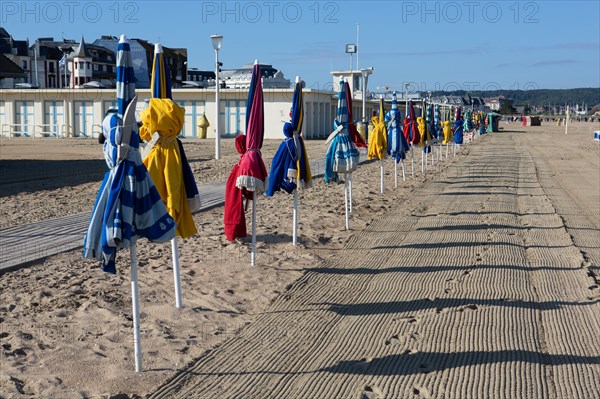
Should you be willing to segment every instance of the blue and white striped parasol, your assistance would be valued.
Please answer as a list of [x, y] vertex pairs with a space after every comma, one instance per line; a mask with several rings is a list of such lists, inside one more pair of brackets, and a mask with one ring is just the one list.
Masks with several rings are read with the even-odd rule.
[[130, 248], [131, 260], [132, 296], [134, 319], [134, 342], [136, 358], [136, 371], [141, 371], [141, 356], [137, 291], [137, 257], [135, 249], [136, 240], [140, 237], [144, 237], [153, 242], [167, 242], [175, 236], [175, 223], [167, 211], [142, 161], [139, 149], [139, 137], [135, 115], [135, 87], [129, 43], [123, 34], [118, 46], [117, 61], [117, 92], [118, 114], [108, 115], [102, 123], [102, 133], [105, 137], [104, 148], [104, 156], [109, 169], [104, 178], [93, 209], [89, 227], [84, 240], [84, 257], [102, 260], [102, 269], [107, 272], [116, 273], [116, 254], [119, 249]]
[[338, 173], [343, 173], [347, 175], [344, 182], [345, 188], [345, 197], [346, 229], [349, 229], [348, 213], [351, 212], [352, 195], [351, 181], [353, 171], [358, 167], [359, 159], [359, 153], [348, 132], [348, 110], [346, 98], [346, 86], [344, 81], [340, 76], [338, 99], [338, 105], [336, 117], [334, 121], [334, 132], [332, 132], [327, 140], [329, 147], [326, 154], [324, 178], [326, 183], [333, 181], [338, 181]]

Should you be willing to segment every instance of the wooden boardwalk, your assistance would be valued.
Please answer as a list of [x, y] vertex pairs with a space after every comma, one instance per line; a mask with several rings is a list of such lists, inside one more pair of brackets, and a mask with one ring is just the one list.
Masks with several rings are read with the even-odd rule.
[[[52, 255], [82, 247], [84, 236], [89, 225], [90, 213], [80, 213], [50, 220], [0, 229], [0, 273], [5, 272], [23, 267], [32, 262]], [[202, 205], [200, 211], [204, 211], [224, 204], [225, 190], [225, 181], [209, 184], [200, 184], [199, 189]], [[313, 177], [323, 176], [324, 171], [324, 159], [310, 161]], [[366, 157], [361, 152], [361, 163], [366, 161]]]

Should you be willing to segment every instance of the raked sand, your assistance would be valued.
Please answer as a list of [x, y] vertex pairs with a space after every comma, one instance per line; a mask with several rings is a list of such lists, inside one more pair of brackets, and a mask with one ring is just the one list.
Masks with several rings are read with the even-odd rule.
[[[349, 233], [343, 230], [343, 185], [324, 186], [321, 179], [301, 194], [301, 246], [290, 246], [291, 196], [261, 197], [258, 210], [258, 267], [249, 267], [248, 240], [228, 244], [222, 234], [222, 207], [195, 215], [201, 234], [181, 243], [182, 278], [185, 309], [174, 308], [169, 245], [139, 245], [142, 346], [145, 372], [133, 372], [132, 323], [127, 251], [119, 253], [117, 277], [100, 272], [97, 263], [82, 259], [79, 250], [52, 256], [28, 268], [0, 275], [0, 397], [107, 397], [119, 393], [165, 397], [300, 398], [511, 397], [600, 398], [599, 300], [600, 230], [599, 143], [592, 141], [593, 124], [573, 124], [566, 138], [562, 127], [548, 126], [524, 128], [516, 124], [502, 124], [503, 131], [464, 147], [460, 155], [433, 166], [434, 177], [411, 179], [394, 191], [391, 160], [386, 163], [386, 196], [379, 195], [379, 164], [362, 165], [354, 177], [354, 210]], [[66, 182], [49, 184], [29, 173], [21, 177], [7, 159], [52, 159], [44, 147], [21, 140], [3, 140], [0, 144], [2, 176], [14, 180], [2, 186], [2, 226], [54, 217], [91, 208], [97, 188], [99, 148], [81, 140], [47, 164], [44, 173], [53, 174], [51, 165], [83, 160], [89, 177], [72, 172]], [[223, 161], [206, 160], [211, 154], [210, 140], [185, 144], [199, 181], [222, 180], [238, 157], [230, 151]], [[323, 157], [325, 149], [322, 142], [309, 142], [310, 157]], [[267, 143], [263, 158], [270, 159], [279, 142]]]

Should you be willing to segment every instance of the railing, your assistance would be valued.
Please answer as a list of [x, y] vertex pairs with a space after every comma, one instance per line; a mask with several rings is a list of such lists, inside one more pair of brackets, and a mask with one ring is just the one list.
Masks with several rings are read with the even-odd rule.
[[51, 124], [2, 124], [0, 127], [0, 137], [26, 137], [30, 138], [43, 137], [65, 137], [65, 133], [67, 130], [67, 125]]

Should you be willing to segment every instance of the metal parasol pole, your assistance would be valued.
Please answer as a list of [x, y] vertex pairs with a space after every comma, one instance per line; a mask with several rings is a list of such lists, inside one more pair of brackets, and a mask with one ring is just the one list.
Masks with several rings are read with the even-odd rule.
[[175, 289], [176, 308], [182, 308], [182, 293], [180, 281], [179, 253], [177, 235], [171, 241], [172, 250], [173, 266], [174, 285]]
[[142, 367], [141, 342], [140, 332], [139, 309], [138, 275], [137, 270], [138, 265], [135, 240], [130, 243], [131, 271], [132, 306], [133, 318], [134, 342], [135, 364], [135, 368], [136, 372], [142, 372]]
[[353, 209], [352, 208], [352, 188], [353, 182], [352, 173], [349, 174], [348, 183], [348, 193], [349, 209], [349, 213], [352, 213]]
[[293, 221], [293, 245], [297, 245], [297, 238], [298, 218], [298, 190], [297, 187], [294, 191], [294, 200]]
[[395, 178], [394, 180], [395, 184], [395, 188], [399, 187], [398, 186], [398, 163], [393, 158], [394, 166]]
[[422, 150], [421, 154], [422, 152], [421, 167], [421, 171], [423, 175], [424, 172], [424, 154], [425, 154]]
[[411, 174], [414, 179], [414, 144], [411, 144]]
[[402, 160], [402, 172], [403, 182], [407, 181], [406, 180], [405, 175], [405, 163], [403, 158]]
[[251, 262], [251, 266], [255, 266], [256, 264], [256, 204], [258, 196], [258, 194], [255, 190], [253, 197], [252, 206], [252, 243]]
[[349, 230], [349, 224], [348, 205], [348, 182], [347, 173], [345, 173], [344, 176], [344, 183], [345, 203], [345, 222], [346, 230]]
[[381, 186], [380, 188], [381, 194], [384, 194], [384, 160], [380, 160], [380, 168], [381, 176], [380, 181], [381, 179], [380, 186]]

